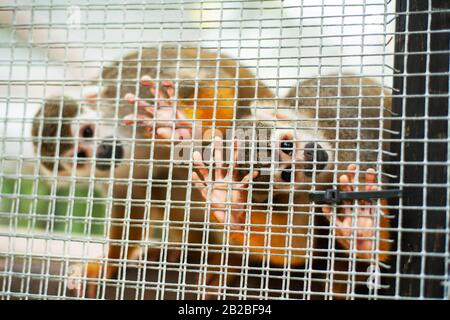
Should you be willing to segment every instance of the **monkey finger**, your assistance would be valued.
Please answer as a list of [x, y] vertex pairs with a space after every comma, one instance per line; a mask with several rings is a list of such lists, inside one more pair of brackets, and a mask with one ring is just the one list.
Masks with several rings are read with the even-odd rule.
[[[156, 125], [157, 135], [162, 139], [170, 139], [172, 138], [173, 126], [170, 122], [171, 121], [156, 121], [155, 127]], [[175, 130], [174, 139], [178, 140], [182, 140], [191, 139], [192, 137], [192, 130], [190, 126], [191, 125], [183, 125], [186, 123], [183, 121], [177, 122], [177, 125], [175, 126]]]
[[[363, 189], [366, 191], [375, 191], [381, 189], [377, 186], [376, 181], [377, 181], [376, 176], [375, 170], [373, 168], [369, 168], [365, 173], [365, 177]], [[362, 205], [361, 212], [363, 211], [366, 212], [367, 210], [371, 210], [369, 206], [373, 205], [374, 201], [370, 200], [360, 200], [358, 203], [361, 207]]]
[[235, 140], [233, 141], [234, 155], [233, 160], [236, 164], [238, 162], [239, 158], [239, 150], [240, 144], [239, 140]]
[[202, 176], [204, 181], [205, 180], [206, 180], [208, 176], [209, 172], [208, 168], [207, 168], [203, 162], [203, 160], [200, 152], [198, 151], [194, 151], [193, 156], [194, 164], [194, 168], [196, 168]]
[[344, 208], [340, 211], [341, 217], [339, 218], [343, 220], [348, 219], [352, 219], [353, 209], [351, 201], [347, 201], [343, 204], [344, 206]]
[[[160, 127], [156, 129], [157, 138], [164, 139], [164, 140], [168, 140], [172, 138], [172, 132], [173, 132], [172, 128], [164, 127]], [[174, 137], [175, 139], [177, 138], [175, 137]]]
[[328, 215], [328, 219], [332, 211], [332, 208], [329, 206], [325, 206], [327, 205], [323, 206], [322, 205], [321, 209], [324, 214]]
[[367, 169], [365, 177], [367, 183], [376, 183], [376, 171], [372, 168], [368, 168], [370, 169]]
[[350, 183], [353, 184], [354, 184], [355, 176], [357, 169], [357, 165], [352, 163], [347, 166], [347, 171], [349, 171], [345, 174], [348, 175]]
[[214, 153], [216, 165], [218, 167], [223, 167], [223, 141], [220, 137], [216, 136], [214, 139]]
[[350, 192], [354, 191], [353, 185], [351, 183], [351, 178], [349, 175], [345, 174], [344, 174], [339, 177], [339, 190], [343, 192]]
[[159, 86], [155, 85], [155, 83], [153, 82], [149, 83], [151, 93], [157, 101], [157, 105], [164, 107], [169, 107], [173, 105], [173, 100], [175, 95], [175, 91], [174, 86], [172, 81], [163, 80], [165, 81], [160, 81]]
[[122, 123], [125, 125], [130, 125], [135, 123], [138, 124], [143, 124], [148, 125], [152, 123], [152, 118], [148, 117], [144, 115], [138, 114], [129, 114], [122, 119]]
[[[153, 82], [146, 82], [147, 84], [145, 85], [150, 87], [150, 92], [157, 101], [158, 106], [159, 105], [166, 106], [167, 104], [167, 102], [163, 100], [167, 98], [165, 92], [161, 87], [162, 87], [162, 85], [158, 86], [152, 81]], [[159, 99], [164, 99], [160, 101]]]
[[[335, 221], [336, 232], [341, 235], [345, 233], [345, 229], [348, 224], [346, 223], [345, 219], [343, 220], [336, 218]], [[332, 221], [332, 217], [331, 215], [327, 215], [328, 218], [331, 223]]]
[[135, 95], [132, 93], [128, 93], [124, 95], [123, 99], [127, 101], [127, 102], [131, 104], [135, 103], [136, 99], [137, 101], [136, 95]]
[[161, 138], [165, 139], [169, 139], [172, 137], [173, 125], [175, 121], [175, 133], [174, 138], [178, 140], [183, 139], [192, 139], [192, 126], [191, 121], [185, 119], [183, 115], [176, 111], [176, 118], [173, 117], [173, 108], [171, 107], [169, 108], [159, 108], [159, 109], [155, 117], [156, 121], [156, 125], [157, 131], [161, 132]]
[[195, 171], [192, 174], [192, 180], [194, 184], [205, 199], [206, 199], [207, 194], [206, 190], [207, 186], [206, 184]]
[[[210, 195], [208, 196], [209, 187], [210, 183], [203, 177], [203, 178], [196, 172], [194, 171], [192, 175], [192, 179], [196, 187], [198, 188], [204, 199], [207, 199]], [[195, 183], [194, 181], [195, 179]]]
[[287, 120], [289, 119], [289, 115], [282, 112], [281, 111], [280, 109], [276, 114], [277, 115], [275, 115], [277, 119], [283, 120]]
[[231, 164], [232, 170], [231, 175], [231, 179], [232, 177], [233, 181], [237, 181], [239, 178], [239, 153], [239, 147], [240, 145], [239, 140], [234, 140], [233, 143], [233, 155], [232, 153], [233, 160]]
[[242, 179], [240, 184], [237, 185], [237, 188], [240, 189], [244, 189], [248, 187], [251, 179], [255, 179], [259, 174], [259, 171], [255, 171], [253, 172], [248, 174]]
[[[347, 218], [351, 219], [351, 216], [352, 210], [349, 206], [338, 212], [343, 213], [343, 217], [341, 216], [336, 216], [336, 226], [340, 228], [344, 228], [344, 223]], [[325, 215], [330, 222], [332, 218], [332, 216], [333, 210], [331, 206], [322, 206], [322, 211]]]
[[168, 98], [173, 98], [175, 94], [175, 87], [173, 82], [171, 81], [166, 80], [161, 82], [162, 86], [165, 88]]
[[352, 225], [353, 223], [353, 218], [348, 216], [343, 219], [344, 220], [336, 219], [336, 223], [337, 231], [343, 236], [347, 237], [351, 236], [352, 231], [353, 227]]
[[144, 100], [140, 99], [133, 94], [131, 93], [127, 93], [124, 97], [125, 100], [130, 104], [138, 103], [137, 104], [138, 107], [143, 109], [147, 112], [153, 115], [154, 113], [153, 107], [148, 103]]
[[[353, 184], [354, 180], [352, 180], [351, 176], [346, 174], [344, 174], [339, 177], [339, 190], [343, 192], [350, 192], [354, 191], [354, 186]], [[351, 207], [353, 203], [351, 200], [347, 200], [342, 202], [343, 207], [344, 208], [339, 211], [344, 214], [344, 220], [346, 216], [350, 216], [352, 213], [352, 207]]]
[[224, 223], [226, 220], [226, 212], [222, 210], [216, 210], [212, 208], [210, 209], [213, 210], [213, 214], [216, 219], [219, 223]]
[[373, 222], [372, 219], [368, 219], [366, 218], [364, 219], [359, 219], [361, 220], [358, 224], [358, 229], [356, 233], [357, 241], [357, 249], [359, 250], [370, 251], [375, 249], [376, 244], [373, 238], [374, 236]]
[[358, 218], [357, 225], [358, 228], [357, 232], [357, 236], [361, 238], [368, 238], [373, 236], [374, 230], [374, 219], [371, 217], [364, 216], [366, 217]]
[[378, 189], [377, 188], [376, 183], [377, 182], [376, 173], [374, 169], [372, 168], [370, 168], [366, 171], [365, 176], [365, 190], [369, 191]]
[[359, 224], [359, 223], [365, 219], [375, 220], [374, 219], [374, 215], [375, 211], [371, 202], [372, 201], [365, 201], [363, 204], [358, 207], [357, 215], [356, 217], [358, 226]]
[[377, 191], [381, 189], [378, 185], [374, 184], [368, 184], [370, 185], [366, 185], [365, 187], [367, 191]]
[[140, 80], [141, 85], [146, 86], [152, 86], [153, 84], [153, 79], [148, 75], [143, 75]]
[[223, 161], [223, 142], [221, 138], [219, 137], [215, 137], [214, 142], [214, 159], [216, 168], [215, 172], [215, 176], [216, 180], [223, 180], [225, 177]]

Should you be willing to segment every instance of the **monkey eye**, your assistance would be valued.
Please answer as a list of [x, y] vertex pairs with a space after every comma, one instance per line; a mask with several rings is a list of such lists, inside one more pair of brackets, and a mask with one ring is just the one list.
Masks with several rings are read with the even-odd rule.
[[293, 146], [294, 146], [292, 141], [283, 141], [280, 146], [283, 153], [284, 152], [285, 154], [292, 155], [293, 151]]
[[88, 125], [86, 126], [84, 126], [81, 130], [81, 136], [84, 138], [92, 138], [94, 134], [94, 130], [92, 126]]

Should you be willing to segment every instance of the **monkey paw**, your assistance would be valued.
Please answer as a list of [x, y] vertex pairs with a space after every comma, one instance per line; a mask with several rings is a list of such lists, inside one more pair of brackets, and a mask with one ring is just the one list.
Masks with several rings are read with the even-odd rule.
[[[385, 218], [382, 211], [377, 208], [376, 203], [370, 200], [359, 200], [356, 207], [356, 214], [353, 210], [353, 201], [347, 200], [339, 204], [335, 221], [336, 227], [336, 234], [338, 242], [347, 249], [356, 251], [357, 256], [364, 259], [370, 259], [373, 255], [374, 251], [384, 247], [380, 241], [385, 241], [388, 236], [386, 230], [381, 230], [379, 236], [377, 233], [378, 226], [384, 227], [384, 222]], [[339, 190], [343, 192], [349, 192], [356, 191], [357, 187], [355, 180], [356, 165], [350, 164], [347, 168], [348, 173], [342, 174], [339, 178]], [[375, 191], [380, 189], [377, 185], [375, 169], [369, 169], [365, 172], [364, 181], [361, 191]], [[332, 207], [324, 206], [322, 211], [327, 217], [332, 222]], [[380, 243], [376, 243], [378, 238]]]
[[[215, 169], [214, 172], [214, 181], [211, 183], [207, 181], [210, 175], [210, 171], [207, 165], [203, 161], [202, 155], [196, 150], [193, 155], [194, 165], [198, 172], [193, 172], [192, 179], [204, 199], [210, 204], [213, 215], [218, 222], [223, 223], [227, 222], [227, 213], [230, 212], [230, 217], [231, 229], [243, 229], [236, 224], [242, 224], [245, 220], [245, 216], [248, 194], [247, 189], [251, 179], [258, 175], [257, 171], [249, 173], [240, 182], [236, 178], [236, 171], [225, 167], [223, 161], [223, 142], [220, 137], [216, 137], [213, 145]], [[234, 147], [234, 163], [237, 163], [238, 157], [238, 144], [235, 140]]]
[[75, 290], [79, 293], [82, 288], [82, 280], [81, 278], [83, 273], [83, 269], [82, 265], [78, 264], [74, 264], [76, 265], [70, 265], [68, 271], [67, 276], [68, 274], [67, 288], [70, 290]]
[[173, 139], [177, 140], [190, 139], [192, 136], [192, 124], [176, 106], [175, 87], [173, 81], [161, 81], [158, 86], [150, 77], [145, 75], [141, 79], [141, 84], [150, 88], [151, 93], [155, 99], [155, 104], [151, 104], [131, 93], [126, 94], [124, 98], [129, 103], [133, 104], [137, 103], [138, 108], [144, 113], [130, 114], [124, 117], [123, 122], [126, 125], [137, 123], [147, 127], [147, 134], [151, 137], [156, 133], [156, 138], [163, 139]]
[[[80, 297], [95, 298], [97, 294], [97, 283], [101, 276], [103, 271], [100, 263], [90, 262], [86, 265], [81, 263], [69, 266], [68, 273], [67, 289], [73, 292], [76, 297]], [[108, 268], [106, 277], [108, 280], [111, 276], [112, 268]]]

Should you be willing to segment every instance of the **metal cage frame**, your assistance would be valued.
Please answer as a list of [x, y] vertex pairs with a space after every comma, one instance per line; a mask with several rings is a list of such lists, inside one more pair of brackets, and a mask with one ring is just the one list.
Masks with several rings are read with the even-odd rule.
[[[392, 219], [392, 237], [394, 244], [392, 251], [392, 257], [380, 276], [378, 269], [358, 270], [355, 266], [356, 254], [352, 251], [352, 258], [348, 258], [349, 265], [347, 275], [343, 281], [352, 288], [342, 298], [355, 299], [360, 298], [379, 299], [450, 299], [450, 147], [449, 143], [450, 125], [450, 97], [449, 93], [450, 81], [450, 2], [433, 0], [396, 0], [395, 10], [392, 17], [385, 12], [376, 14], [383, 15], [384, 21], [384, 28], [383, 37], [391, 39], [381, 45], [386, 47], [392, 39], [396, 40], [393, 55], [393, 69], [385, 63], [386, 52], [380, 54], [383, 58], [382, 73], [373, 75], [382, 78], [382, 82], [379, 86], [382, 98], [384, 88], [392, 89], [392, 109], [393, 115], [390, 136], [387, 140], [390, 144], [388, 161], [382, 163], [385, 172], [389, 178], [386, 186], [390, 187], [394, 186], [402, 189], [402, 197], [389, 199], [389, 203], [385, 207], [389, 208]], [[229, 273], [238, 273], [241, 277], [238, 287], [230, 287], [219, 283], [220, 291], [219, 298], [261, 298], [270, 299], [272, 291], [278, 294], [277, 298], [312, 298], [316, 292], [311, 288], [314, 281], [315, 272], [324, 274], [323, 282], [329, 291], [325, 292], [322, 297], [333, 299], [333, 278], [335, 274], [334, 265], [335, 253], [339, 251], [333, 244], [323, 250], [328, 255], [325, 259], [331, 266], [329, 270], [315, 270], [312, 262], [316, 248], [312, 248], [306, 255], [311, 255], [305, 264], [302, 275], [297, 274], [298, 269], [287, 267], [286, 261], [284, 267], [272, 268], [270, 262], [263, 262], [262, 269], [253, 287], [247, 285], [252, 282], [251, 272], [258, 268], [249, 266], [250, 253], [247, 245], [242, 264], [243, 270], [242, 275], [228, 267], [227, 263], [229, 251], [234, 248], [228, 242], [222, 246], [218, 244], [212, 245], [206, 242], [204, 237], [193, 251], [201, 256], [198, 263], [189, 264], [188, 249], [183, 247], [182, 259], [185, 265], [172, 266], [169, 257], [169, 237], [161, 227], [162, 239], [160, 245], [166, 249], [158, 253], [162, 259], [156, 262], [150, 262], [145, 259], [140, 263], [122, 256], [122, 252], [118, 261], [112, 262], [125, 269], [119, 268], [119, 275], [116, 280], [106, 279], [98, 279], [99, 286], [106, 290], [107, 283], [113, 284], [112, 295], [116, 298], [126, 298], [130, 296], [139, 299], [149, 298], [156, 299], [171, 298], [169, 299], [198, 298], [203, 294], [207, 285], [205, 280], [200, 289], [196, 291], [195, 284], [187, 284], [186, 279], [188, 274], [205, 274], [208, 267], [208, 251], [222, 252], [220, 270], [216, 272], [225, 278]], [[54, 235], [34, 236], [35, 220], [33, 225], [26, 230], [30, 234], [18, 232], [17, 226], [6, 231], [0, 228], [0, 241], [4, 239], [10, 241], [5, 252], [0, 251], [0, 299], [29, 298], [57, 298], [64, 299], [73, 297], [67, 295], [67, 289], [62, 287], [68, 280], [69, 258], [62, 255], [58, 257], [57, 264], [53, 265], [50, 256], [46, 255], [48, 240], [52, 240]], [[88, 192], [80, 197], [75, 194], [73, 186], [67, 195], [58, 195], [54, 186], [50, 187], [51, 193], [47, 196], [43, 196], [38, 193], [38, 182], [34, 182], [31, 195], [19, 195], [20, 186], [15, 185], [12, 193], [7, 194], [3, 190], [3, 178], [8, 177], [15, 179], [23, 178], [22, 173], [9, 175], [0, 170], [0, 196], [15, 201], [19, 198], [29, 199], [34, 202], [33, 208], [37, 210], [37, 203], [40, 198], [55, 202], [52, 206], [56, 206], [56, 199], [67, 197], [67, 211], [74, 210], [75, 200], [86, 201], [86, 210], [91, 212], [90, 220], [81, 217], [71, 218], [63, 217], [61, 221], [73, 219], [81, 223], [85, 223], [84, 228], [88, 225], [89, 232], [85, 231], [79, 242], [82, 243], [81, 261], [86, 263], [89, 259], [87, 246], [92, 244], [90, 230], [93, 226], [103, 230], [105, 238], [109, 235], [108, 227], [113, 223], [114, 218], [98, 217], [92, 217], [92, 213], [96, 204], [96, 198], [92, 180], [89, 176], [85, 178], [90, 184]], [[243, 17], [243, 0], [231, 0], [232, 4], [240, 6], [240, 17], [223, 21], [225, 1], [202, 0], [198, 3], [201, 10], [210, 11], [218, 10], [220, 15], [211, 19], [200, 25], [199, 29], [217, 28], [219, 32], [215, 41], [221, 42], [222, 31], [227, 30], [227, 23], [239, 22], [239, 34], [242, 38], [242, 23], [258, 21]], [[30, 246], [41, 246], [39, 255], [41, 259], [37, 275], [32, 267], [32, 254], [27, 251], [15, 261], [14, 237], [22, 237], [26, 239], [26, 250], [32, 250]], [[342, 13], [336, 13], [337, 17], [345, 19], [344, 6], [361, 6], [361, 4], [346, 4], [345, 0], [338, 4], [329, 4], [324, 0], [319, 4], [310, 7], [323, 10], [315, 18], [321, 20], [317, 27], [323, 31], [324, 27], [334, 27], [324, 24], [323, 8], [328, 5], [342, 8]], [[11, 84], [15, 81], [19, 84], [25, 83], [26, 91], [31, 82], [17, 80], [12, 80], [12, 74], [0, 80], [0, 84], [7, 86], [5, 97], [0, 97], [0, 103], [4, 102], [7, 106], [17, 98], [9, 95]], [[18, 202], [7, 209], [2, 208], [0, 199], [0, 222], [4, 219], [20, 219]], [[160, 29], [177, 30], [182, 33], [184, 29], [196, 29], [195, 22], [176, 21], [180, 26], [168, 26], [169, 22], [161, 22]], [[257, 60], [254, 66], [257, 72], [265, 67], [270, 68], [264, 65], [265, 58], [259, 56], [261, 49], [267, 48], [262, 44], [262, 38], [249, 40], [256, 43]], [[354, 289], [359, 283], [356, 277], [361, 274], [368, 274], [379, 278], [367, 280], [367, 292], [360, 294]], [[20, 32], [29, 28], [33, 31], [33, 16], [27, 24], [22, 21], [10, 21], [14, 32]], [[326, 63], [322, 67], [323, 39], [327, 36], [321, 33], [319, 46], [307, 44], [305, 47], [319, 48], [319, 53], [313, 57], [320, 60], [319, 72], [328, 67]], [[64, 63], [71, 63], [81, 65], [82, 72], [91, 61], [86, 62], [78, 60], [70, 56], [66, 52], [62, 54]], [[127, 280], [126, 266], [131, 263], [137, 265], [137, 280]], [[40, 44], [50, 49], [52, 44], [59, 49], [69, 47], [69, 41], [52, 43], [47, 39]], [[269, 80], [274, 81], [277, 93], [283, 87], [279, 81], [286, 80], [278, 69], [275, 77]], [[171, 1], [167, 2], [161, 1], [170, 10], [177, 10], [176, 6], [180, 4], [182, 13], [185, 11], [184, 2]], [[3, 16], [2, 12], [15, 12], [16, 4], [4, 4], [0, 3], [0, 20]], [[115, 200], [114, 195], [109, 194], [101, 200], [106, 206], [105, 213], [111, 208]], [[130, 217], [131, 205], [128, 203], [123, 223], [129, 228], [124, 233], [129, 232], [132, 218]], [[341, 50], [338, 83], [342, 80], [343, 58], [342, 49], [345, 45], [341, 36]], [[74, 239], [65, 228], [65, 236], [60, 238], [64, 243], [64, 250], [68, 251], [66, 244]], [[159, 204], [166, 211], [170, 211], [170, 205], [177, 201], [170, 199], [166, 201], [161, 200]], [[134, 3], [130, 5], [135, 10], [149, 7], [154, 8], [155, 4], [146, 4]], [[288, 37], [284, 38], [281, 26], [279, 34], [272, 37], [280, 41], [279, 50], [282, 46], [282, 40], [293, 40]], [[218, 47], [218, 56], [210, 59], [218, 65], [227, 58], [220, 57], [222, 48]], [[362, 26], [366, 23], [365, 18], [372, 15], [366, 11], [366, 1], [363, 1]], [[0, 137], [0, 151], [6, 149], [1, 145], [16, 140], [7, 138], [5, 128], [5, 138]], [[149, 184], [167, 183], [171, 188], [178, 182], [159, 180], [155, 179]], [[253, 9], [262, 12], [263, 2], [252, 1]], [[70, 17], [75, 19], [72, 23], [79, 24], [76, 14], [77, 6], [68, 8], [73, 11]], [[386, 25], [395, 21], [395, 31], [391, 35], [386, 29]], [[186, 234], [190, 229], [184, 225], [190, 221], [184, 220], [179, 228], [184, 231], [183, 236], [187, 238]], [[389, 84], [389, 75], [385, 73], [385, 67], [393, 72], [393, 84], [391, 88]], [[8, 120], [8, 108], [6, 108], [4, 119], [0, 109], [0, 122], [3, 120], [6, 128]], [[114, 239], [105, 239], [96, 243], [99, 247], [112, 243]], [[132, 47], [133, 41], [128, 42], [124, 41], [119, 51], [123, 52], [125, 46]], [[0, 155], [0, 165], [12, 160], [6, 156]], [[291, 6], [302, 10], [309, 7], [302, 0], [300, 5]], [[267, 99], [277, 105], [282, 100], [277, 96]], [[147, 278], [146, 273], [146, 267], [156, 271], [151, 277]], [[123, 202], [133, 202], [131, 191], [127, 191], [127, 197]], [[120, 241], [125, 242], [126, 252], [132, 240], [124, 238]], [[82, 41], [74, 46], [86, 50], [86, 44]], [[192, 201], [185, 200], [186, 213], [192, 205]], [[33, 178], [43, 178], [35, 167]], [[66, 178], [71, 185], [76, 183], [73, 175]], [[363, 58], [372, 54], [365, 54], [362, 47], [360, 56], [362, 65]], [[0, 60], [0, 65], [13, 64], [13, 60], [4, 61]], [[36, 162], [42, 162], [44, 158], [40, 155], [32, 159]], [[92, 221], [97, 219], [105, 224], [97, 227]], [[17, 118], [11, 120], [24, 122], [29, 121], [24, 114], [23, 119]], [[26, 139], [23, 131], [17, 142], [21, 143]], [[157, 90], [163, 85], [163, 81], [159, 78], [156, 85]], [[189, 41], [181, 40], [181, 34], [178, 46], [184, 46]], [[216, 85], [221, 80], [216, 69], [215, 80]], [[281, 54], [278, 58], [278, 67], [283, 67]], [[111, 172], [110, 176], [105, 178], [106, 182], [115, 180]], [[42, 61], [45, 70], [49, 61], [48, 57]], [[108, 264], [108, 258], [101, 257], [98, 261]], [[260, 36], [264, 28], [259, 21], [258, 28]], [[30, 286], [35, 286], [37, 294], [30, 293]], [[238, 57], [236, 62], [246, 61], [252, 59]], [[312, 77], [301, 78], [300, 71], [295, 80], [308, 79]], [[53, 6], [39, 5], [42, 10], [48, 7], [49, 11]], [[57, 283], [49, 294], [52, 280]], [[300, 61], [300, 57], [287, 57], [287, 59]], [[381, 6], [387, 7], [391, 0], [386, 0]], [[132, 137], [128, 140], [136, 140], [136, 127]], [[140, 28], [133, 23], [129, 23], [129, 28]], [[384, 118], [381, 110], [378, 120], [382, 122]], [[167, 166], [173, 168], [173, 156]], [[29, 239], [36, 240], [36, 244], [28, 244]], [[105, 298], [105, 292], [96, 295], [101, 298]], [[379, 202], [375, 205], [379, 209], [384, 206]], [[329, 239], [336, 236], [334, 228]], [[370, 267], [379, 268], [378, 261]], [[153, 22], [151, 28], [158, 28], [157, 23]], [[193, 184], [192, 177], [184, 182]], [[262, 233], [268, 233], [267, 228], [271, 230], [272, 226], [267, 227]], [[87, 8], [105, 5], [86, 5]], [[236, 121], [235, 115], [232, 120], [234, 129]], [[58, 162], [65, 157], [58, 154]], [[191, 158], [188, 166], [193, 166], [194, 162]], [[310, 224], [307, 229], [314, 229], [315, 225]], [[145, 290], [149, 288], [153, 290], [150, 295]], [[126, 290], [136, 290], [129, 294], [125, 294]], [[273, 188], [273, 179], [267, 183]], [[212, 99], [217, 102], [217, 92]], [[24, 104], [29, 98], [24, 94]], [[362, 91], [363, 85], [361, 79], [359, 86]], [[62, 55], [56, 49], [54, 55]], [[196, 74], [196, 86], [200, 75]], [[80, 80], [82, 88], [87, 84]], [[341, 97], [335, 97], [340, 105]], [[208, 201], [207, 205], [210, 209], [212, 201]], [[196, 3], [187, 1], [188, 6]], [[143, 218], [139, 223], [146, 225]], [[198, 58], [196, 67], [198, 72], [199, 66]], [[213, 118], [212, 123], [216, 124], [217, 119]], [[141, 254], [146, 258], [150, 253]], [[232, 41], [242, 41], [232, 37]], [[241, 42], [237, 51], [241, 52]], [[312, 157], [317, 163], [317, 155]], [[381, 105], [380, 110], [385, 106], [383, 101]], [[273, 9], [270, 4], [266, 4], [268, 8]], [[49, 178], [54, 185], [58, 183]], [[250, 186], [251, 192], [253, 187], [253, 180]], [[177, 280], [169, 282], [170, 277]], [[283, 19], [278, 17], [282, 26]], [[168, 212], [164, 217], [168, 221]], [[331, 276], [331, 285], [327, 282]], [[371, 287], [369, 281], [375, 281]], [[140, 45], [145, 40], [138, 40]], [[329, 193], [331, 200], [334, 194]], [[114, 40], [110, 44], [114, 48]], [[67, 86], [72, 83], [68, 79]], [[61, 122], [61, 114], [57, 120]], [[147, 250], [149, 246], [147, 242], [145, 246]], [[380, 137], [382, 144], [385, 139]], [[274, 288], [269, 287], [275, 282]], [[342, 21], [341, 32], [344, 29]], [[0, 49], [3, 44], [0, 39]], [[119, 120], [117, 116], [112, 121]], [[332, 183], [337, 184], [336, 178]], [[231, 223], [230, 217], [226, 222]], [[259, 86], [258, 79], [255, 86]], [[359, 154], [360, 150], [353, 150]], [[130, 179], [134, 179], [131, 172]], [[314, 222], [315, 217], [309, 219]], [[292, 18], [285, 17], [286, 21]], [[136, 161], [133, 157], [130, 162]], [[272, 19], [277, 22], [277, 17]], [[177, 73], [180, 67], [178, 63]], [[112, 150], [114, 154], [116, 146]], [[272, 211], [274, 206], [271, 202]], [[128, 27], [124, 24], [122, 28]], [[181, 62], [182, 58], [177, 57]], [[312, 234], [311, 239], [316, 235]], [[363, 69], [361, 64], [361, 74]], [[63, 82], [63, 87], [67, 84]]]

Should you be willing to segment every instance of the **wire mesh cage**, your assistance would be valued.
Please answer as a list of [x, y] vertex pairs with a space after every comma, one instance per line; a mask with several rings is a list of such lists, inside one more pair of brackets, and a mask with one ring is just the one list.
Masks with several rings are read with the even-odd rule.
[[450, 238], [449, 112], [449, 57], [450, 5], [444, 1], [323, 0], [319, 1], [194, 0], [154, 1], [64, 1], [0, 1], [0, 138], [0, 298], [5, 299], [400, 299], [449, 299]]

